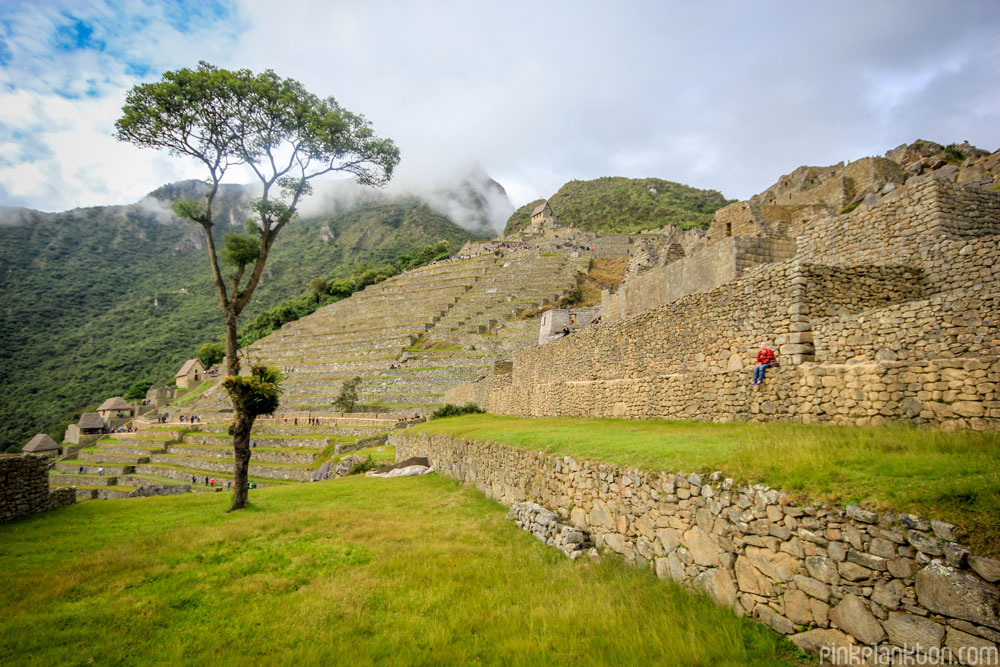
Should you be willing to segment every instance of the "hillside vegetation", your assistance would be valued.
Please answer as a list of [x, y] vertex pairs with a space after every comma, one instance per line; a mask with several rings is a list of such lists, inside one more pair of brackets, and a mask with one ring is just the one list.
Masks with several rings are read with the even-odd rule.
[[505, 519], [506, 509], [474, 490], [437, 475], [386, 480], [361, 477], [253, 490], [247, 511], [225, 514], [229, 494], [216, 493], [84, 503], [0, 525], [0, 605], [0, 662], [5, 665], [116, 664], [478, 664], [514, 665], [581, 664], [795, 664], [798, 654], [786, 639], [749, 619], [608, 556], [601, 562], [571, 561]]
[[[715, 211], [731, 202], [716, 190], [703, 190], [657, 178], [632, 179], [621, 177], [604, 177], [586, 181], [576, 180], [568, 182], [547, 200], [561, 224], [572, 225], [585, 231], [626, 233], [672, 225], [683, 229], [708, 226]], [[507, 221], [505, 234], [515, 233], [527, 227], [532, 210], [545, 200], [536, 200], [516, 210]]]
[[[0, 226], [0, 378], [4, 391], [0, 397], [0, 451], [15, 451], [37, 432], [48, 432], [59, 440], [65, 422], [109, 396], [123, 393], [136, 381], [172, 382], [174, 371], [204, 343], [222, 339], [223, 323], [199, 227], [166, 216], [163, 204], [147, 198], [142, 205], [88, 208], [53, 214], [30, 211], [5, 211], [7, 224]], [[312, 281], [345, 278], [363, 262], [380, 267], [442, 240], [457, 248], [472, 236], [415, 198], [364, 204], [345, 213], [296, 221], [277, 240], [260, 286], [240, 321], [248, 325], [258, 314], [308, 290]], [[232, 198], [217, 219], [234, 223], [218, 227], [218, 236], [242, 228], [243, 212]], [[157, 191], [161, 196], [189, 195], [186, 184], [176, 184]]]

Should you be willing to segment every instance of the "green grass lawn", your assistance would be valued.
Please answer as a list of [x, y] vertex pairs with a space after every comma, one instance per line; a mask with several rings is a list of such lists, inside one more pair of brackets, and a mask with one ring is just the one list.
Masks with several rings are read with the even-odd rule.
[[911, 512], [956, 523], [970, 534], [965, 542], [980, 554], [1000, 555], [1000, 434], [968, 431], [947, 432], [901, 425], [885, 427], [842, 427], [783, 423], [760, 424], [560, 418], [531, 419], [490, 415], [471, 415], [431, 421], [414, 427], [415, 431], [483, 441], [491, 441], [654, 471], [710, 472], [718, 469], [739, 480], [765, 483], [805, 499], [867, 504], [875, 508]]
[[361, 477], [252, 491], [250, 508], [226, 515], [229, 493], [88, 502], [0, 525], [0, 630], [0, 664], [198, 664], [226, 662], [300, 664], [702, 664], [783, 664], [801, 659], [786, 640], [767, 629], [614, 559], [572, 562], [504, 519], [505, 508], [444, 477], [432, 476], [386, 480]]

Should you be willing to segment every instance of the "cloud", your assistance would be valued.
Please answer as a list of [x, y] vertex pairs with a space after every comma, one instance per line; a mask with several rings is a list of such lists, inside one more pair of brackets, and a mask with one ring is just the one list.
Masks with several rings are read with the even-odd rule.
[[475, 163], [503, 184], [516, 205], [551, 194], [569, 179], [612, 175], [661, 177], [746, 199], [801, 164], [826, 164], [876, 154], [919, 137], [946, 143], [966, 139], [991, 151], [1000, 145], [1000, 10], [995, 3], [943, 3], [924, 0], [849, 1], [835, 4], [721, 1], [716, 3], [559, 1], [506, 3], [430, 1], [356, 3], [304, 0], [276, 7], [268, 0], [237, 0], [231, 3], [67, 2], [0, 5], [6, 50], [0, 50], [0, 136], [3, 203], [24, 203], [48, 210], [77, 205], [133, 201], [165, 181], [202, 175], [195, 165], [168, 156], [120, 145], [108, 139], [124, 92], [133, 84], [203, 58], [223, 67], [270, 68], [368, 117], [380, 135], [392, 137], [403, 150], [397, 180], [425, 191]]

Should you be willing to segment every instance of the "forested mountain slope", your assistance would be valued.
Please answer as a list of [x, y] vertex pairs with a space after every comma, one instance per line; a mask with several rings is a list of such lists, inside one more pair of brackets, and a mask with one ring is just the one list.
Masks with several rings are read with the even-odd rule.
[[[200, 227], [169, 215], [169, 200], [193, 197], [202, 186], [195, 180], [164, 186], [134, 205], [86, 208], [50, 214], [23, 209], [0, 209], [0, 385], [0, 451], [15, 451], [35, 433], [52, 430], [68, 413], [125, 390], [136, 380], [172, 381], [173, 373], [202, 343], [221, 339], [223, 326]], [[281, 234], [270, 256], [265, 275], [241, 321], [246, 322], [265, 309], [307, 290], [312, 279], [341, 277], [363, 262], [377, 264], [393, 260], [400, 254], [446, 239], [458, 247], [473, 236], [414, 197], [379, 197], [328, 213], [298, 220]], [[247, 214], [241, 186], [231, 186], [223, 192], [217, 237], [241, 229]], [[480, 211], [482, 229], [488, 227], [487, 211]], [[465, 211], [474, 221], [478, 211]]]

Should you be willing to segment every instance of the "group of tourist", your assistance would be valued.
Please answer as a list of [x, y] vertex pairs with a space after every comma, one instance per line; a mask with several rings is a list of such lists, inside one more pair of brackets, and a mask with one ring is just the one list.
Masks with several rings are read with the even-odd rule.
[[286, 374], [295, 372], [296, 368], [293, 366], [285, 366], [282, 371]]
[[196, 415], [190, 415], [186, 416], [184, 415], [180, 415], [178, 420], [182, 423], [201, 423], [201, 417]]
[[402, 368], [401, 364], [393, 362], [390, 362], [387, 366], [388, 369], [400, 369]]
[[[204, 485], [206, 486], [215, 487], [217, 481], [221, 488], [222, 480], [217, 480], [213, 477], [206, 476], [204, 479]], [[225, 480], [225, 488], [229, 489], [233, 487], [233, 480]], [[248, 481], [247, 489], [253, 489], [257, 488], [256, 483]], [[198, 485], [198, 479], [196, 476], [192, 476], [192, 485]]]
[[137, 429], [130, 425], [123, 425], [112, 431], [112, 432], [117, 433], [133, 433], [137, 431]]

